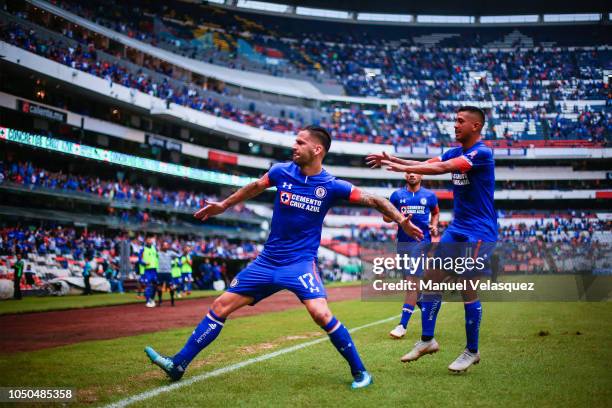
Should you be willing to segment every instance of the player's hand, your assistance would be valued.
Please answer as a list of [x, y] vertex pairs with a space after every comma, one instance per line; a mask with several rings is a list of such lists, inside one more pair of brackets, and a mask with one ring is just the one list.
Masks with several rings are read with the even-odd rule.
[[367, 155], [366, 157], [366, 164], [371, 168], [377, 168], [381, 167], [381, 163], [384, 159], [385, 160], [393, 162], [396, 158], [392, 155], [388, 155], [386, 152], [378, 153]]
[[430, 225], [429, 228], [431, 236], [435, 236], [434, 237], [438, 235], [438, 227], [433, 225]]
[[412, 214], [409, 214], [401, 223], [399, 223], [400, 227], [410, 236], [416, 240], [421, 241], [424, 237], [423, 231], [411, 222]]
[[381, 162], [381, 166], [385, 167], [387, 171], [398, 172], [406, 172], [408, 166], [397, 163], [387, 160], [382, 160]]
[[205, 200], [205, 206], [199, 210], [194, 214], [194, 217], [202, 221], [206, 221], [209, 217], [218, 215], [223, 213], [227, 208], [220, 202], [210, 202]]

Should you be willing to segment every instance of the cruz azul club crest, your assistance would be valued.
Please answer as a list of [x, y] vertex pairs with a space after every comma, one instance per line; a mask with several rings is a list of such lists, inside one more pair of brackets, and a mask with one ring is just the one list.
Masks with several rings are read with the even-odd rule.
[[320, 186], [315, 189], [315, 196], [320, 199], [324, 198], [327, 194], [327, 190], [324, 187]]

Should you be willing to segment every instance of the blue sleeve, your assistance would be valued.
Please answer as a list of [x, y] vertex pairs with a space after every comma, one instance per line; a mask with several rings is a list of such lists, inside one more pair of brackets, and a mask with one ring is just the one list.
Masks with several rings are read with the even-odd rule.
[[389, 199], [389, 201], [397, 208], [398, 206], [398, 202], [397, 204], [398, 198], [398, 196], [397, 191], [394, 191], [391, 195]]
[[489, 148], [485, 147], [481, 147], [469, 153], [462, 155], [472, 166], [472, 168], [477, 168], [489, 165], [493, 163], [493, 157], [492, 152]]
[[142, 259], [144, 250], [144, 249], [145, 248], [141, 249], [138, 255], [138, 263], [142, 264], [143, 266], [144, 264], [144, 263]]
[[440, 160], [442, 161], [446, 161], [450, 159], [451, 157], [451, 152], [455, 149], [448, 149], [440, 156]]
[[332, 190], [331, 192], [335, 200], [349, 200], [352, 191], [354, 187], [351, 183], [340, 179], [335, 179], [331, 185]]
[[277, 183], [279, 179], [279, 177], [282, 173], [282, 163], [275, 163], [268, 171], [268, 177], [270, 184], [270, 186], [276, 186]]

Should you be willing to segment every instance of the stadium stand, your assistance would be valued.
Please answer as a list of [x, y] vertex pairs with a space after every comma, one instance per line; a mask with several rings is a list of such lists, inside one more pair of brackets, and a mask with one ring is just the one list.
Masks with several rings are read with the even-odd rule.
[[[230, 103], [222, 103], [215, 92], [204, 93], [189, 81], [176, 80], [185, 76], [185, 71], [140, 55], [140, 63], [131, 70], [127, 67], [138, 61], [124, 61], [130, 58], [129, 53], [117, 62], [93, 58], [112, 51], [93, 32], [70, 25], [56, 18], [45, 25], [56, 30], [53, 41], [42, 48], [52, 48], [62, 62], [173, 102], [252, 126], [276, 132], [292, 132], [309, 120], [332, 129], [333, 136], [339, 140], [385, 144], [399, 146], [450, 145], [453, 123], [445, 120], [456, 107], [452, 102], [469, 100], [487, 104], [490, 110], [486, 136], [500, 147], [537, 145], [567, 146], [570, 139], [598, 145], [608, 143], [612, 120], [606, 105], [609, 90], [602, 73], [609, 67], [609, 51], [607, 47], [513, 50], [491, 49], [474, 54], [469, 48], [406, 49], [407, 55], [402, 55], [395, 46], [387, 45], [389, 56], [382, 51], [382, 59], [398, 73], [384, 71], [370, 79], [365, 72], [380, 63], [375, 55], [360, 55], [369, 47], [357, 48], [356, 54], [343, 55], [354, 47], [337, 42], [320, 42], [319, 46], [333, 48], [322, 53], [319, 48], [309, 58], [333, 55], [336, 66], [325, 61], [318, 65], [334, 69], [349, 91], [353, 82], [368, 85], [360, 92], [351, 93], [379, 97], [402, 98], [402, 102], [392, 99], [396, 108], [367, 109], [358, 104], [343, 108], [333, 102], [318, 112], [312, 110], [286, 115], [282, 108], [266, 108], [267, 113], [241, 109]], [[41, 52], [37, 37], [43, 28], [27, 31], [16, 29], [13, 21], [3, 33], [9, 43], [25, 45], [35, 52]], [[34, 10], [15, 14], [44, 23]], [[151, 36], [130, 32], [133, 37], [150, 40]], [[75, 6], [82, 15], [93, 15], [81, 6]], [[262, 106], [260, 100], [251, 100], [249, 107]], [[126, 10], [114, 10], [114, 16], [121, 16]], [[64, 46], [69, 40], [81, 45]], [[389, 83], [376, 84], [379, 79]], [[60, 33], [64, 40], [56, 40]], [[404, 124], [409, 118], [411, 126]], [[413, 71], [401, 71], [402, 67]], [[488, 76], [479, 76], [483, 71]], [[350, 75], [359, 75], [357, 80]], [[456, 67], [463, 67], [458, 73]]]

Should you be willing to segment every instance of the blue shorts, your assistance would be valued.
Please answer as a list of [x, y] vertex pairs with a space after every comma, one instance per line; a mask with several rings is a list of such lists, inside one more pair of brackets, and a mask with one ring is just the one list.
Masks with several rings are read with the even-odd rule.
[[141, 282], [144, 284], [156, 284], [158, 281], [158, 275], [156, 270], [154, 269], [145, 270], [145, 271], [143, 275], [141, 275]]
[[464, 266], [456, 268], [455, 274], [460, 276], [469, 277], [484, 275], [488, 276], [492, 274], [491, 263], [491, 257], [496, 246], [496, 242], [486, 242], [482, 239], [470, 234], [446, 230], [442, 236], [435, 252], [436, 257], [457, 259], [462, 258], [466, 259], [471, 258], [477, 262], [471, 267]]
[[161, 284], [166, 284], [167, 286], [171, 285], [172, 281], [172, 278], [171, 273], [167, 272], [169, 273], [164, 272], [162, 273], [158, 272], [158, 282], [161, 286]]
[[397, 252], [402, 258], [405, 254], [413, 260], [410, 265], [404, 265], [404, 261], [402, 259], [402, 266], [408, 266], [408, 268], [400, 268], [399, 270], [404, 277], [414, 276], [418, 277], [422, 277], [424, 272], [423, 262], [425, 261], [422, 259], [428, 256], [431, 247], [431, 243], [428, 239], [427, 241], [413, 242], [398, 242], [397, 248]]
[[183, 282], [193, 282], [193, 280], [192, 273], [182, 273], [182, 274], [181, 278]]
[[326, 292], [319, 274], [315, 259], [286, 265], [271, 261], [259, 256], [233, 279], [226, 291], [254, 298], [253, 305], [265, 298], [281, 290], [286, 289], [294, 293], [301, 301], [318, 298], [326, 298]]
[[173, 277], [172, 280], [172, 284], [176, 287], [182, 287], [183, 279], [182, 277]]

